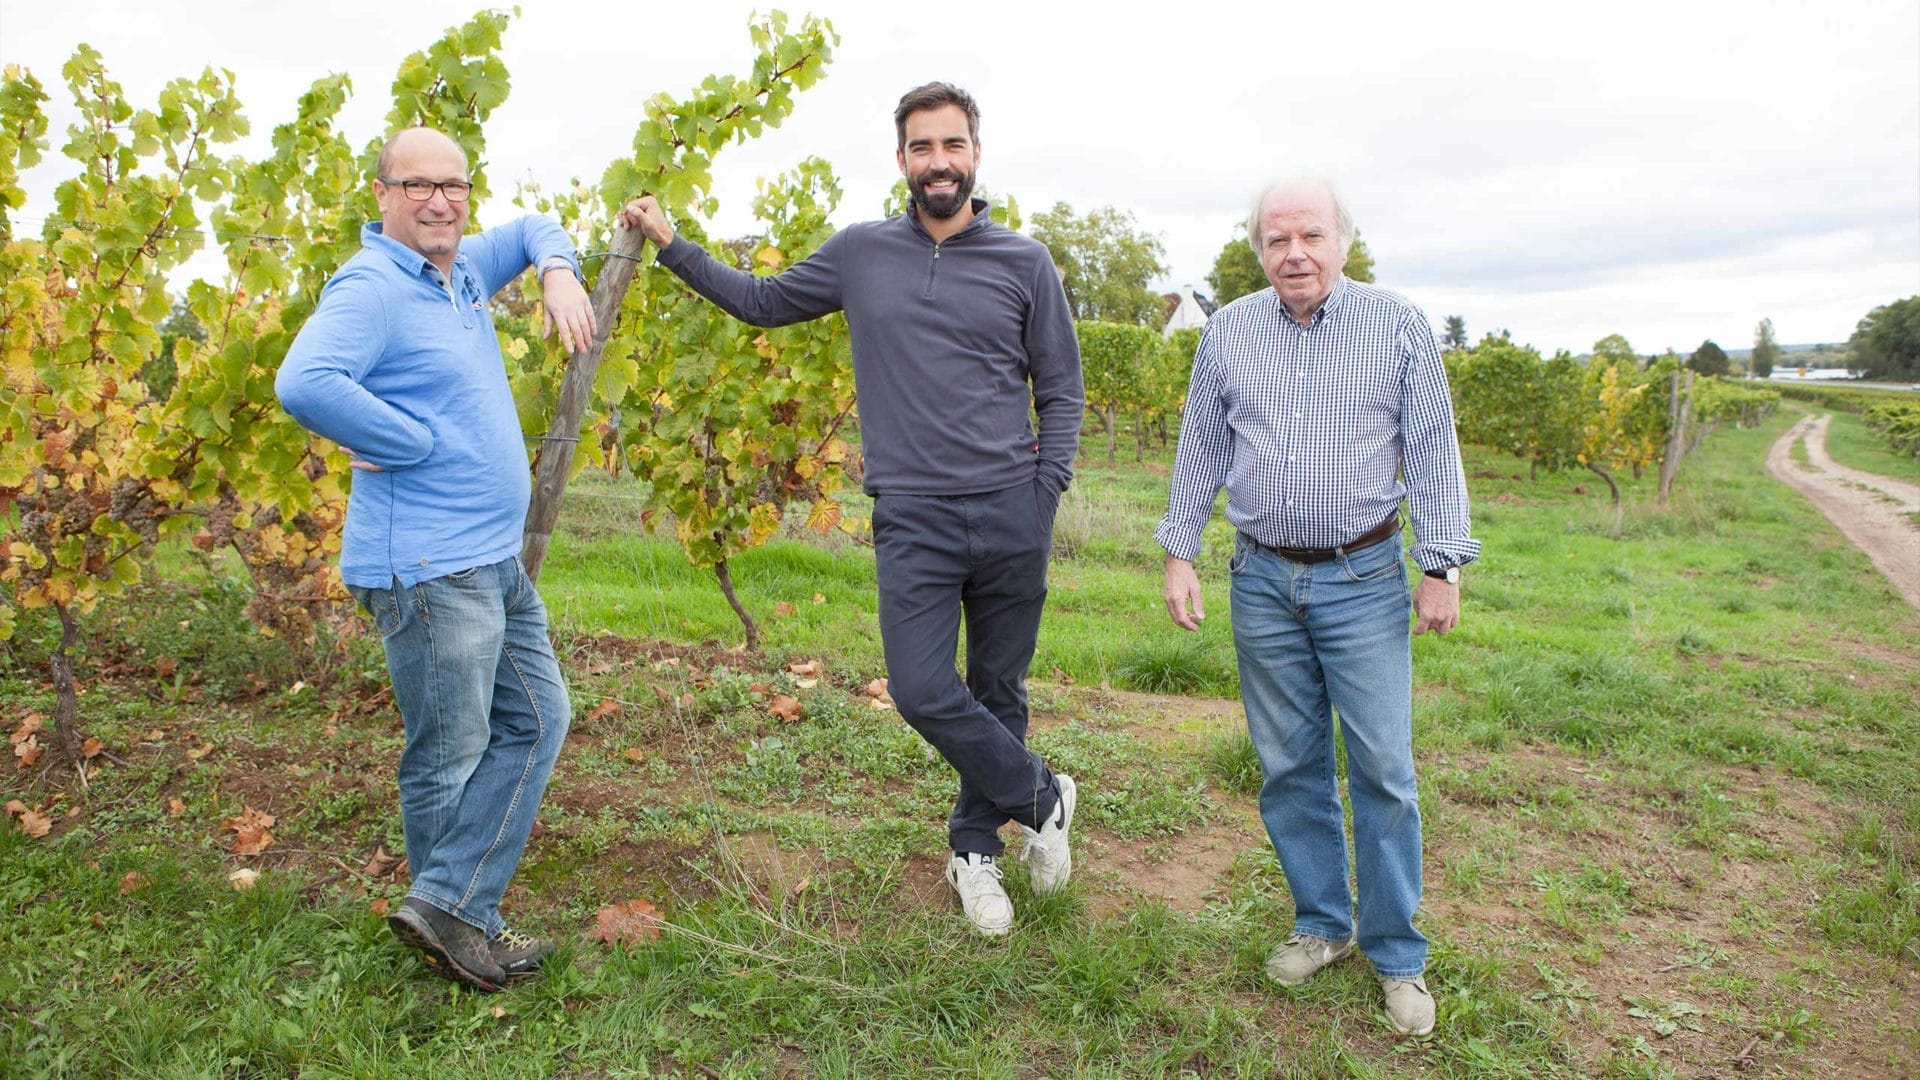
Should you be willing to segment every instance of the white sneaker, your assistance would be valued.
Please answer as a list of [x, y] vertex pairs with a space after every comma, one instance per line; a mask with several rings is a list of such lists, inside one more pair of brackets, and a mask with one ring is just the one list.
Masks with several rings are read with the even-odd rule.
[[1336, 942], [1295, 933], [1272, 951], [1265, 965], [1266, 974], [1282, 986], [1299, 986], [1324, 967], [1346, 956], [1355, 949], [1355, 941], [1351, 938]]
[[1077, 801], [1077, 785], [1070, 776], [1055, 773], [1059, 796], [1055, 814], [1037, 830], [1020, 826], [1027, 839], [1021, 853], [1022, 860], [1028, 863], [1032, 890], [1037, 895], [1052, 893], [1065, 886], [1071, 875], [1072, 858], [1068, 833]]
[[1384, 993], [1386, 1012], [1397, 1033], [1419, 1037], [1430, 1035], [1434, 1028], [1436, 1013], [1435, 1003], [1422, 978], [1400, 979], [1381, 977], [1379, 980]]
[[948, 882], [959, 896], [966, 916], [980, 933], [989, 936], [999, 936], [1007, 933], [1013, 922], [1012, 907], [1001, 883], [1002, 873], [992, 856], [973, 854], [963, 856], [956, 854], [951, 858], [945, 875]]

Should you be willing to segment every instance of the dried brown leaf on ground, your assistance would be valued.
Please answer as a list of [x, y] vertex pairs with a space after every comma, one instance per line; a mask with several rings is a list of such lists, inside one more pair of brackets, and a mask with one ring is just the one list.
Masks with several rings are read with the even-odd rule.
[[802, 678], [820, 678], [824, 672], [824, 665], [818, 660], [805, 661], [789, 663], [786, 668], [788, 672]]
[[611, 716], [617, 716], [622, 712], [623, 706], [615, 699], [609, 697], [603, 699], [588, 711], [584, 718], [585, 722], [590, 724]]
[[243, 805], [243, 814], [223, 820], [221, 828], [234, 833], [231, 849], [235, 854], [246, 855], [258, 854], [268, 849], [275, 841], [269, 829], [277, 822], [274, 815], [261, 813]]
[[130, 871], [121, 878], [118, 887], [119, 895], [126, 896], [142, 888], [150, 882], [150, 877], [138, 871]]
[[796, 698], [786, 695], [774, 695], [768, 705], [768, 712], [777, 719], [784, 723], [791, 723], [800, 719], [802, 710], [800, 702]]
[[251, 868], [242, 868], [232, 872], [227, 876], [231, 886], [237, 892], [249, 891], [255, 887], [260, 876], [259, 871]]
[[50, 817], [31, 809], [25, 809], [18, 816], [18, 828], [29, 836], [34, 837], [39, 837], [47, 835], [53, 825]]
[[399, 864], [401, 860], [387, 851], [383, 845], [377, 845], [375, 851], [361, 870], [362, 875], [376, 878], [384, 876], [392, 872]]
[[169, 797], [167, 807], [167, 815], [171, 817], [177, 817], [184, 813], [186, 809], [186, 805], [183, 800], [177, 797]]
[[634, 898], [601, 908], [594, 915], [594, 927], [587, 936], [591, 940], [607, 944], [640, 945], [660, 937], [663, 920], [656, 906], [647, 900]]

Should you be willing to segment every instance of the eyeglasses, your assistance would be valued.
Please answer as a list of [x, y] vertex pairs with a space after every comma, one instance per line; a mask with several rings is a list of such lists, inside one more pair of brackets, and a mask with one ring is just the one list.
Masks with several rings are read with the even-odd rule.
[[435, 182], [415, 179], [395, 180], [382, 177], [381, 182], [390, 187], [398, 186], [409, 200], [422, 202], [429, 201], [437, 190], [444, 194], [449, 203], [465, 203], [470, 197], [472, 186], [468, 181]]

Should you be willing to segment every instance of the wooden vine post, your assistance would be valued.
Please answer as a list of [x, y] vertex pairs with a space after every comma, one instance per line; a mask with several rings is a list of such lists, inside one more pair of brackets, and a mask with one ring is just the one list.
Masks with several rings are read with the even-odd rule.
[[563, 377], [550, 427], [536, 456], [531, 501], [524, 533], [522, 559], [527, 576], [537, 583], [567, 485], [583, 417], [605, 349], [615, 327], [625, 297], [641, 258], [646, 239], [640, 230], [615, 228], [613, 238], [590, 298], [597, 329], [589, 348], [574, 353]]

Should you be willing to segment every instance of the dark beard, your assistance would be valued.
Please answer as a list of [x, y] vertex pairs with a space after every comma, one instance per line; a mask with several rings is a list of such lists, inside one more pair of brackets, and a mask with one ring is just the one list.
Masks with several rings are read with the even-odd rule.
[[[962, 207], [969, 205], [975, 179], [971, 173], [963, 174], [953, 170], [941, 170], [927, 173], [918, 178], [908, 177], [908, 186], [913, 204], [922, 213], [934, 218], [943, 220], [953, 218]], [[952, 178], [957, 183], [953, 194], [930, 197], [925, 189], [925, 183]]]

